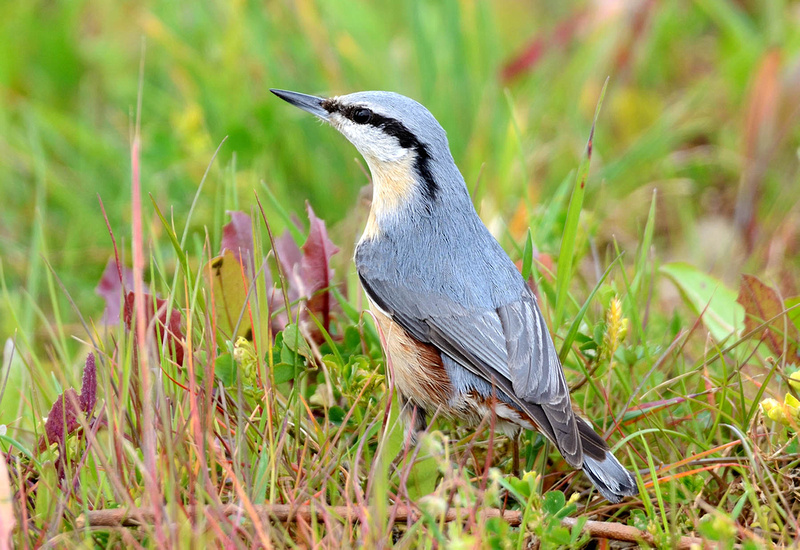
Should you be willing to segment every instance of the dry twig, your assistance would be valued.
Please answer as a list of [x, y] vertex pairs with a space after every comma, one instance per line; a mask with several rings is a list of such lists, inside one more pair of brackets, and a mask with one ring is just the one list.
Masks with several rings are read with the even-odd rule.
[[[119, 508], [93, 511], [78, 518], [78, 528], [85, 526], [100, 527], [136, 526], [140, 524], [140, 520], [151, 522], [156, 518], [154, 512], [149, 509], [134, 510]], [[621, 523], [588, 520], [584, 523], [583, 532], [593, 537], [620, 541], [655, 543], [654, 537], [649, 533]], [[307, 505], [295, 507], [289, 505], [273, 504], [252, 506], [263, 521], [279, 521], [284, 522], [302, 520], [307, 522], [323, 513], [321, 509]], [[522, 511], [502, 511], [496, 508], [487, 508], [479, 513], [484, 520], [500, 516], [512, 526], [519, 526], [522, 520]], [[357, 507], [335, 506], [326, 509], [327, 516], [354, 523], [359, 520], [359, 511]], [[395, 518], [397, 522], [416, 521], [421, 517], [419, 513], [407, 506], [398, 506]], [[701, 538], [685, 536], [676, 541], [675, 548], [688, 550], [694, 546], [701, 548], [708, 547]], [[226, 505], [220, 509], [207, 511], [223, 515], [242, 514], [242, 508], [236, 505]], [[467, 519], [458, 510], [450, 509], [445, 514], [444, 520], [449, 522]], [[578, 522], [578, 518], [568, 517], [561, 521], [567, 527], [571, 528]]]

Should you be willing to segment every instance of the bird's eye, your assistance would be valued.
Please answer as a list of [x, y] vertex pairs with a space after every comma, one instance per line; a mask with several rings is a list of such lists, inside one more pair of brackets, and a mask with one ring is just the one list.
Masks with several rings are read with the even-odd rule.
[[372, 116], [372, 111], [368, 109], [364, 108], [360, 108], [355, 110], [352, 116], [353, 121], [359, 124], [366, 124], [371, 120]]

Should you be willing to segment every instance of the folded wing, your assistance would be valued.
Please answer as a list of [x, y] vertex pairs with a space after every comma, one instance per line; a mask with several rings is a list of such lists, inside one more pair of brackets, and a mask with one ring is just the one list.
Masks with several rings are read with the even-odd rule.
[[379, 278], [367, 278], [361, 273], [361, 282], [371, 300], [416, 339], [433, 345], [474, 374], [502, 389], [520, 409], [530, 415], [545, 435], [551, 439], [571, 466], [581, 468], [583, 461], [583, 452], [565, 378], [546, 325], [533, 295], [524, 285], [517, 299], [496, 308], [466, 308], [444, 294], [432, 294], [389, 283]]

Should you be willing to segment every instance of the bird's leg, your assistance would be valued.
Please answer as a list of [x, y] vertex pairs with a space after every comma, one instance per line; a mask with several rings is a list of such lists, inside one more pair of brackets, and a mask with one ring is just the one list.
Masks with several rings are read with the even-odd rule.
[[404, 447], [392, 461], [391, 468], [395, 471], [408, 456], [413, 453], [413, 447], [418, 443], [418, 434], [427, 428], [426, 411], [420, 407], [416, 405], [410, 400], [399, 394], [398, 399], [401, 409], [399, 414], [405, 430]]
[[512, 437], [512, 466], [513, 472], [512, 472], [515, 477], [519, 478], [520, 474], [520, 462], [519, 445], [519, 441], [521, 430], [515, 433]]
[[406, 441], [410, 442], [410, 445], [415, 445], [418, 440], [418, 434], [426, 430], [427, 426], [426, 411], [401, 395], [400, 400], [402, 405], [401, 416], [403, 423], [406, 427]]

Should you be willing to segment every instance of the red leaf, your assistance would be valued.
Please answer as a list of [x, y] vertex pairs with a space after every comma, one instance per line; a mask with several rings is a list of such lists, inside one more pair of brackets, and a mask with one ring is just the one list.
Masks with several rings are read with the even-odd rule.
[[133, 288], [133, 272], [130, 268], [124, 267], [118, 267], [114, 259], [110, 258], [104, 270], [100, 280], [95, 289], [95, 293], [103, 298], [106, 305], [101, 322], [105, 325], [114, 325], [118, 323], [120, 314], [122, 299], [126, 288]]
[[310, 224], [309, 236], [302, 247], [303, 255], [301, 262], [303, 280], [305, 284], [305, 295], [309, 300], [307, 306], [312, 313], [322, 313], [324, 329], [328, 330], [330, 321], [330, 295], [328, 291], [334, 274], [329, 261], [339, 250], [328, 237], [325, 222], [316, 217], [311, 206], [307, 204], [307, 208]]
[[303, 253], [302, 263], [303, 269], [303, 277], [307, 286], [307, 295], [310, 296], [322, 289], [327, 289], [333, 276], [333, 271], [330, 267], [330, 258], [340, 250], [328, 237], [324, 221], [316, 217], [310, 205], [307, 205], [310, 227], [308, 238], [302, 247]]
[[57, 442], [60, 446], [64, 444], [65, 437], [80, 426], [78, 418], [79, 412], [89, 417], [96, 403], [96, 366], [94, 353], [90, 353], [87, 357], [83, 373], [81, 393], [77, 394], [73, 388], [68, 389], [57, 398], [48, 414], [45, 424], [46, 443], [44, 439], [40, 444], [40, 449], [48, 442]]
[[[174, 351], [175, 362], [182, 367], [184, 359], [184, 348], [182, 342], [185, 338], [181, 328], [181, 313], [173, 308], [168, 322], [166, 314], [168, 301], [156, 298], [155, 310], [153, 306], [153, 296], [145, 294], [146, 325], [149, 326], [153, 317], [153, 312], [158, 311], [158, 328], [154, 324], [153, 329], [158, 336], [158, 345], [162, 346], [162, 337], [166, 335], [168, 348]], [[126, 326], [130, 331], [134, 312], [134, 292], [129, 292], [126, 297], [124, 308], [124, 319]]]
[[[754, 276], [743, 274], [737, 301], [743, 306], [746, 314], [744, 332], [748, 333], [756, 329], [765, 322], [775, 318], [771, 323], [764, 328], [764, 339], [771, 352], [778, 356], [783, 354], [785, 340], [788, 361], [795, 361], [799, 360], [797, 343], [800, 339], [800, 334], [792, 322], [784, 317], [785, 308], [777, 292]], [[784, 334], [786, 326], [789, 334]]]
[[220, 255], [226, 250], [230, 250], [237, 256], [240, 263], [243, 264], [248, 261], [253, 273], [255, 272], [254, 267], [254, 242], [251, 219], [249, 215], [240, 211], [227, 211], [227, 214], [231, 216], [231, 221], [223, 227], [223, 231]]
[[299, 249], [287, 231], [275, 242], [275, 247], [289, 287], [287, 291], [289, 300], [293, 302], [301, 298], [308, 300], [306, 306], [311, 313], [321, 315], [325, 329], [329, 328], [331, 306], [329, 289], [334, 273], [330, 266], [330, 258], [340, 250], [329, 238], [324, 221], [317, 218], [311, 206], [306, 205], [310, 224], [309, 234], [305, 243]]

